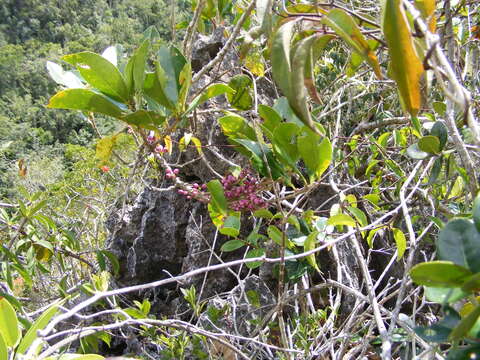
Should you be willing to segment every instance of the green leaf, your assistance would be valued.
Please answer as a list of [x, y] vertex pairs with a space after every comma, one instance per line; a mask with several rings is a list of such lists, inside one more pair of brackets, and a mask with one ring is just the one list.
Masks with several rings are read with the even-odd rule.
[[228, 214], [228, 204], [224, 194], [224, 190], [222, 185], [219, 180], [212, 180], [208, 182], [207, 187], [210, 193], [211, 197], [211, 203], [222, 215], [227, 216]]
[[242, 241], [237, 239], [233, 239], [228, 241], [222, 245], [221, 250], [223, 252], [230, 252], [238, 249], [244, 246], [245, 246], [245, 242]]
[[296, 23], [295, 21], [291, 21], [284, 24], [278, 29], [273, 38], [271, 52], [271, 60], [273, 77], [283, 93], [287, 98], [291, 98], [291, 90], [290, 75], [292, 70], [290, 60], [291, 41], [293, 36], [294, 27]]
[[418, 147], [420, 150], [430, 154], [437, 154], [439, 153], [441, 149], [440, 145], [440, 141], [438, 137], [430, 135], [426, 136], [423, 136], [418, 142]]
[[59, 65], [50, 61], [47, 61], [46, 66], [48, 72], [50, 76], [55, 82], [68, 88], [84, 88], [84, 84], [82, 82], [73, 72], [69, 71], [64, 71], [62, 67]]
[[[258, 142], [245, 139], [234, 139], [236, 143], [241, 145], [251, 154], [250, 158], [252, 162], [254, 168], [258, 171], [261, 176], [266, 177], [270, 177], [270, 174], [268, 170], [267, 166], [269, 166], [274, 181], [283, 175], [283, 169], [282, 167], [273, 156], [272, 151], [265, 145], [260, 145]], [[268, 164], [263, 161], [263, 155], [265, 154]]]
[[[265, 253], [264, 249], [260, 248], [256, 249], [253, 249], [247, 252], [246, 257], [247, 259], [261, 257], [265, 255]], [[253, 262], [247, 263], [245, 265], [250, 269], [254, 269], [262, 265], [263, 262], [261, 261], [257, 261]]]
[[330, 141], [325, 137], [319, 144], [319, 136], [312, 133], [308, 133], [298, 138], [298, 150], [303, 161], [310, 172], [314, 174], [314, 178], [318, 179], [328, 167], [332, 159], [332, 149]]
[[283, 233], [275, 226], [272, 225], [267, 228], [267, 233], [270, 239], [271, 239], [277, 244], [280, 246], [282, 246]]
[[176, 47], [172, 46], [168, 48], [166, 46], [162, 46], [158, 52], [159, 63], [165, 77], [165, 93], [169, 100], [174, 104], [178, 103], [181, 86], [180, 79], [181, 73], [187, 63], [186, 59]]
[[222, 128], [222, 130], [226, 136], [235, 138], [236, 139], [242, 138], [249, 139], [255, 141], [256, 137], [255, 131], [247, 122], [244, 118], [236, 114], [227, 111], [227, 115], [217, 120]]
[[217, 96], [227, 93], [232, 93], [235, 91], [226, 84], [217, 83], [219, 84], [213, 84], [209, 86], [199, 95], [192, 100], [186, 112], [187, 113], [193, 110], [198, 106], [204, 103], [210, 99]]
[[298, 126], [292, 123], [282, 123], [276, 127], [273, 134], [273, 147], [277, 155], [289, 166], [295, 169], [296, 167], [295, 163], [298, 161], [299, 155], [297, 148], [296, 140], [296, 136], [299, 130]]
[[340, 9], [332, 9], [322, 20], [322, 22], [332, 28], [335, 32], [338, 35], [351, 47], [366, 60], [368, 64], [372, 67], [378, 79], [382, 79], [382, 75], [380, 70], [380, 66], [377, 58], [375, 54], [371, 49], [369, 44], [366, 40], [352, 17], [344, 11]]
[[42, 313], [35, 321], [28, 330], [22, 339], [17, 348], [16, 352], [19, 354], [25, 354], [30, 346], [31, 346], [33, 342], [38, 336], [38, 331], [44, 329], [52, 318], [57, 313], [58, 309], [58, 304], [54, 304]]
[[443, 162], [443, 158], [442, 157], [438, 157], [433, 164], [428, 183], [428, 185], [432, 185], [435, 184], [440, 174], [442, 167]]
[[130, 94], [134, 89], [136, 93], [140, 93], [143, 91], [145, 76], [145, 72], [148, 53], [150, 46], [150, 40], [145, 40], [139, 48], [135, 52], [130, 60], [132, 63], [132, 76], [133, 84], [129, 82], [128, 87]]
[[242, 74], [234, 76], [230, 79], [228, 86], [235, 91], [227, 93], [227, 98], [231, 106], [236, 109], [241, 110], [248, 110], [252, 108], [253, 104], [253, 100], [250, 94], [252, 87], [252, 80], [249, 76]]
[[458, 265], [468, 268], [473, 272], [480, 272], [480, 234], [477, 230], [476, 226], [466, 219], [456, 219], [447, 223], [447, 225], [442, 229], [436, 242], [438, 259], [451, 261]]
[[311, 50], [313, 43], [318, 39], [317, 35], [313, 35], [298, 42], [293, 50], [295, 50], [292, 56], [292, 67], [293, 71], [289, 74], [291, 78], [290, 83], [290, 92], [286, 94], [286, 96], [292, 108], [303, 123], [316, 133], [320, 133], [319, 132], [312, 119], [307, 101], [307, 90], [305, 86], [305, 73], [308, 61], [311, 55]]
[[420, 79], [424, 71], [423, 66], [415, 48], [412, 35], [413, 29], [409, 28], [409, 23], [401, 0], [383, 0], [382, 13], [382, 27], [388, 47], [390, 55], [390, 67], [392, 78], [396, 81], [402, 101], [407, 111], [413, 116], [417, 115], [421, 105], [421, 100]]
[[121, 118], [124, 114], [122, 110], [106, 97], [91, 90], [83, 89], [66, 89], [55, 94], [50, 100], [47, 107], [61, 109], [78, 110], [103, 114], [117, 118]]
[[429, 301], [441, 304], [448, 303], [452, 303], [457, 301], [465, 297], [468, 294], [464, 292], [459, 288], [444, 288], [430, 287], [426, 286], [425, 289], [425, 296]]
[[477, 320], [480, 316], [480, 304], [475, 306], [475, 308], [465, 317], [460, 321], [458, 325], [454, 328], [449, 337], [449, 340], [456, 342], [464, 338], [466, 335], [474, 325]]
[[8, 360], [8, 351], [7, 346], [4, 339], [2, 334], [0, 332], [0, 359], [4, 360]]
[[397, 261], [399, 261], [403, 256], [406, 249], [407, 243], [406, 238], [404, 234], [400, 229], [396, 228], [392, 228], [393, 236], [396, 244], [397, 250]]
[[154, 130], [158, 128], [164, 122], [166, 118], [153, 111], [139, 110], [135, 112], [122, 117], [122, 120], [126, 122], [127, 124], [137, 126], [141, 128], [150, 129]]
[[332, 216], [327, 220], [327, 224], [330, 225], [335, 226], [344, 225], [354, 227], [356, 226], [356, 223], [354, 219], [350, 216], [346, 214], [338, 214], [333, 216]]
[[[306, 252], [315, 249], [317, 240], [318, 231], [314, 231], [308, 235], [304, 243], [304, 251]], [[307, 262], [318, 272], [320, 272], [320, 270], [318, 266], [316, 261], [315, 254], [311, 254], [306, 257]]]
[[226, 218], [223, 225], [219, 230], [220, 233], [224, 235], [228, 235], [229, 236], [234, 237], [238, 236], [240, 229], [240, 212], [233, 212]]
[[418, 143], [417, 143], [410, 145], [407, 149], [407, 155], [416, 160], [422, 160], [429, 156], [430, 155], [426, 152], [420, 149]]
[[433, 108], [435, 112], [441, 116], [444, 116], [447, 108], [445, 103], [443, 102], [433, 102]]
[[172, 102], [167, 95], [165, 89], [166, 83], [166, 79], [162, 69], [158, 63], [156, 63], [156, 71], [152, 73], [148, 73], [145, 75], [144, 88], [144, 93], [154, 100], [159, 104], [171, 110], [175, 110], [175, 102]]
[[20, 339], [21, 335], [18, 320], [15, 312], [12, 306], [4, 297], [0, 301], [0, 333], [5, 341], [6, 347], [14, 347]]
[[439, 140], [439, 144], [440, 150], [443, 150], [445, 146], [448, 139], [448, 132], [446, 126], [443, 121], [437, 121], [433, 126], [430, 132], [431, 135], [437, 137]]
[[273, 214], [267, 209], [258, 209], [260, 210], [256, 210], [253, 214], [254, 217], [261, 218], [271, 219], [273, 218]]
[[456, 288], [461, 287], [467, 278], [473, 274], [469, 270], [450, 261], [432, 261], [415, 265], [410, 271], [410, 275], [413, 281], [419, 285], [422, 285], [432, 287], [452, 287]]
[[[264, 120], [263, 124], [263, 128], [265, 128], [270, 131], [272, 135], [274, 131], [277, 126], [281, 123], [282, 123], [282, 118], [275, 109], [272, 108], [266, 105], [259, 104], [258, 109], [259, 114], [262, 118]], [[273, 134], [272, 137], [273, 139]]]
[[361, 210], [357, 208], [352, 206], [348, 206], [347, 208], [349, 212], [354, 215], [355, 218], [359, 225], [363, 227], [368, 225], [368, 220], [364, 212]]
[[480, 195], [477, 195], [477, 196], [474, 201], [472, 211], [472, 215], [475, 226], [478, 232], [479, 231], [480, 233]]
[[190, 89], [192, 78], [192, 74], [191, 63], [187, 62], [181, 72], [179, 76], [179, 82], [181, 86], [180, 88], [178, 101], [177, 108], [180, 112], [184, 112], [186, 108], [186, 103], [188, 94]]
[[61, 58], [66, 62], [76, 67], [82, 76], [91, 86], [118, 101], [125, 103], [127, 103], [129, 99], [129, 93], [123, 77], [119, 70], [109, 61], [100, 55], [92, 52], [81, 52], [75, 54], [67, 55]]

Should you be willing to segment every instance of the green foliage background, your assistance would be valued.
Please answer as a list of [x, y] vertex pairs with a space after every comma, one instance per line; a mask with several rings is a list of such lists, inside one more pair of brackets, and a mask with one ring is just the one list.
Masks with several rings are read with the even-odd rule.
[[[43, 163], [44, 175], [47, 184], [60, 179], [69, 168], [69, 160], [65, 158], [66, 143], [89, 147], [95, 137], [94, 131], [80, 113], [45, 109], [48, 98], [56, 89], [56, 85], [48, 76], [45, 66], [47, 60], [58, 62], [61, 55], [86, 50], [100, 53], [108, 46], [114, 44], [121, 45], [130, 53], [142, 39], [142, 33], [151, 25], [157, 29], [162, 39], [171, 39], [170, 4], [162, 0], [75, 0], [71, 1], [5, 0], [0, 3], [0, 144], [6, 144], [0, 152], [0, 197], [10, 197], [16, 194], [14, 182], [18, 181], [16, 161], [25, 157], [28, 166]], [[99, 117], [97, 125], [102, 136], [117, 129], [113, 121]], [[183, 1], [175, 1], [176, 19], [180, 21], [185, 18], [189, 4]]]

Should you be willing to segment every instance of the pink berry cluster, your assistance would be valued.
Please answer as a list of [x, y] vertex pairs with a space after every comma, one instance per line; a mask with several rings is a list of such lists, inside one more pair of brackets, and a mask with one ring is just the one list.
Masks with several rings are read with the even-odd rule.
[[165, 177], [168, 179], [174, 179], [177, 177], [175, 176], [179, 174], [179, 169], [176, 169], [178, 168], [172, 170], [171, 168], [167, 168], [165, 172]]
[[155, 152], [161, 154], [169, 152], [167, 151], [169, 150], [165, 147], [159, 144], [155, 147]]
[[243, 169], [237, 177], [231, 174], [227, 174], [221, 181], [224, 188], [225, 197], [229, 200], [231, 209], [235, 211], [254, 211], [267, 206], [266, 202], [258, 194], [263, 190], [259, 180], [254, 176], [251, 173], [248, 169]]
[[155, 134], [153, 130], [151, 130], [148, 135], [147, 137], [147, 141], [149, 144], [153, 144], [156, 140]]
[[200, 200], [205, 198], [205, 192], [204, 192], [207, 188], [206, 184], [199, 185], [198, 183], [194, 183], [189, 187], [186, 189], [188, 190], [180, 189], [178, 191], [179, 194], [184, 196], [188, 199], [196, 199]]

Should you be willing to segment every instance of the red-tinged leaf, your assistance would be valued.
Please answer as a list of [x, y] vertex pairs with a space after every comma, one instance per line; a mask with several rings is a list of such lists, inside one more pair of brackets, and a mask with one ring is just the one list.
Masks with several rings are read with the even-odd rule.
[[420, 80], [424, 70], [421, 62], [415, 48], [408, 20], [404, 10], [401, 0], [385, 0], [382, 11], [382, 27], [389, 50], [390, 56], [390, 71], [392, 78], [396, 81], [401, 98], [406, 110], [413, 116], [417, 115], [421, 105], [421, 99]]

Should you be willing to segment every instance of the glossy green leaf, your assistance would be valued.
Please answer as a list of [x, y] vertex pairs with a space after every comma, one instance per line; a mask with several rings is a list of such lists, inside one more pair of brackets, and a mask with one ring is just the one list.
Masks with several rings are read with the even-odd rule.
[[458, 265], [468, 268], [473, 272], [480, 272], [480, 234], [477, 230], [476, 226], [471, 222], [465, 219], [456, 219], [447, 223], [447, 225], [443, 228], [439, 234], [436, 245], [438, 258], [441, 260], [446, 260], [451, 261]]
[[158, 63], [155, 63], [156, 68], [155, 72], [145, 74], [144, 89], [144, 93], [154, 100], [159, 104], [171, 110], [175, 110], [176, 103], [170, 100], [166, 93], [166, 79], [165, 75], [163, 71]]
[[313, 173], [315, 179], [320, 178], [331, 162], [333, 153], [331, 144], [328, 138], [325, 137], [320, 143], [319, 136], [315, 134], [309, 133], [298, 137], [298, 150], [302, 159], [309, 170], [309, 171]]
[[380, 66], [377, 58], [375, 54], [371, 49], [369, 43], [367, 42], [353, 18], [343, 10], [335, 8], [329, 11], [327, 15], [322, 20], [322, 22], [332, 28], [336, 34], [342, 38], [350, 47], [363, 57], [372, 68], [376, 74], [377, 78], [382, 79], [382, 75], [380, 70]]
[[448, 303], [452, 303], [457, 301], [465, 297], [468, 294], [464, 292], [459, 288], [442, 288], [430, 287], [426, 286], [425, 289], [425, 296], [429, 301], [441, 304]]
[[82, 76], [91, 86], [118, 101], [127, 103], [129, 99], [129, 93], [124, 78], [118, 69], [109, 61], [100, 55], [87, 51], [65, 56], [61, 58], [66, 62], [76, 67]]
[[[235, 139], [235, 142], [243, 146], [247, 150], [250, 155], [253, 167], [259, 172], [261, 176], [266, 177], [270, 177], [270, 172], [274, 180], [278, 179], [280, 177], [284, 175], [283, 168], [273, 156], [272, 150], [265, 145], [261, 145], [257, 142], [246, 139]], [[264, 154], [266, 158], [267, 163], [264, 162]]]
[[208, 182], [207, 187], [211, 196], [211, 202], [214, 207], [223, 215], [227, 216], [228, 210], [228, 206], [227, 201], [224, 194], [224, 190], [222, 185], [219, 180], [212, 180]]
[[357, 208], [352, 206], [348, 206], [347, 208], [350, 213], [354, 216], [359, 225], [363, 227], [368, 225], [368, 221], [367, 217], [363, 211]]
[[135, 52], [130, 60], [132, 63], [132, 74], [133, 84], [128, 84], [129, 91], [135, 90], [135, 92], [139, 93], [143, 91], [145, 76], [146, 64], [148, 56], [148, 52], [150, 47], [150, 40], [145, 40], [139, 48]]
[[245, 246], [245, 242], [242, 241], [237, 239], [233, 239], [226, 242], [222, 245], [221, 250], [223, 252], [230, 252], [238, 249], [244, 246]]
[[415, 265], [410, 271], [410, 275], [412, 279], [416, 284], [432, 287], [461, 287], [467, 278], [473, 274], [469, 270], [450, 261], [432, 261]]
[[475, 307], [467, 316], [463, 318], [453, 330], [448, 338], [452, 341], [458, 341], [464, 338], [473, 326], [480, 316], [480, 304], [475, 306]]
[[476, 273], [466, 280], [462, 287], [462, 291], [468, 292], [469, 293], [476, 292], [480, 291], [480, 273]]
[[354, 219], [350, 216], [346, 214], [338, 214], [333, 216], [332, 216], [327, 220], [327, 224], [330, 225], [335, 226], [344, 225], [354, 227], [356, 226], [356, 223]]
[[118, 274], [120, 269], [120, 265], [117, 257], [111, 252], [107, 250], [100, 250], [100, 251], [103, 255], [109, 259], [111, 266], [112, 269], [114, 274]]
[[283, 233], [275, 226], [272, 225], [267, 228], [267, 233], [270, 239], [272, 239], [277, 245], [282, 246], [283, 240]]
[[407, 148], [407, 155], [416, 160], [422, 160], [428, 157], [429, 155], [430, 154], [420, 149], [418, 143], [414, 143]]
[[3, 337], [4, 340], [7, 347], [14, 347], [20, 339], [21, 335], [18, 320], [14, 309], [10, 303], [4, 298], [0, 298], [0, 333]]
[[243, 111], [251, 109], [253, 105], [253, 99], [251, 95], [252, 85], [252, 79], [248, 75], [241, 74], [233, 76], [227, 85], [234, 91], [232, 92], [228, 92], [226, 95], [229, 102], [232, 107], [238, 110], [243, 110]]
[[256, 210], [253, 214], [254, 217], [261, 218], [271, 219], [273, 218], [273, 214], [267, 209], [258, 209], [260, 210]]
[[255, 131], [247, 122], [244, 118], [234, 113], [228, 112], [227, 111], [227, 115], [219, 119], [218, 120], [222, 128], [224, 134], [229, 137], [233, 137], [237, 139], [241, 138], [248, 139], [254, 141], [256, 140], [256, 136]]
[[[247, 259], [261, 257], [265, 255], [265, 253], [264, 249], [260, 248], [256, 249], [253, 249], [247, 252], [246, 257]], [[261, 261], [257, 261], [253, 262], [247, 263], [245, 265], [250, 269], [254, 269], [262, 265], [263, 262]]]
[[413, 30], [411, 29], [401, 0], [383, 0], [382, 13], [382, 27], [388, 47], [390, 55], [390, 71], [392, 78], [396, 81], [403, 104], [408, 112], [413, 116], [417, 115], [421, 105], [421, 100], [420, 79], [424, 71], [422, 62], [417, 54], [412, 35]]
[[439, 144], [440, 150], [443, 150], [445, 146], [448, 139], [448, 132], [446, 126], [443, 121], [437, 121], [433, 126], [430, 132], [430, 135], [437, 137], [439, 140]]
[[[260, 116], [261, 116], [264, 121], [263, 123], [263, 127], [269, 130], [272, 135], [277, 126], [282, 122], [282, 118], [275, 109], [272, 108], [266, 105], [264, 105], [260, 104], [258, 107], [258, 111]], [[272, 140], [273, 136], [273, 134], [271, 137]]]
[[422, 151], [431, 154], [437, 154], [439, 153], [441, 149], [440, 145], [440, 141], [438, 137], [430, 135], [426, 136], [424, 136], [418, 140], [418, 148]]
[[55, 82], [68, 88], [83, 88], [85, 87], [81, 80], [71, 71], [64, 71], [63, 68], [59, 65], [50, 61], [47, 61], [46, 66], [48, 72], [50, 76]]
[[192, 100], [186, 112], [188, 113], [193, 110], [198, 106], [204, 103], [210, 99], [217, 96], [228, 93], [232, 93], [235, 91], [226, 84], [217, 83], [219, 84], [213, 84], [209, 86], [199, 95]]
[[55, 94], [50, 100], [47, 107], [52, 108], [63, 109], [78, 110], [103, 114], [117, 118], [121, 118], [124, 114], [122, 110], [106, 97], [91, 90], [83, 89], [66, 89]]
[[280, 123], [275, 129], [273, 133], [273, 147], [276, 154], [278, 154], [279, 158], [283, 159], [285, 163], [293, 168], [297, 168], [295, 164], [299, 157], [296, 141], [296, 136], [299, 130], [298, 126], [292, 123]]
[[292, 71], [290, 59], [291, 42], [293, 35], [294, 27], [296, 23], [295, 21], [291, 21], [284, 24], [278, 29], [273, 38], [271, 52], [271, 60], [273, 77], [283, 93], [287, 98], [291, 98], [291, 90], [290, 75]]
[[[304, 243], [304, 251], [306, 252], [315, 249], [317, 241], [317, 239], [318, 231], [314, 231], [308, 235]], [[318, 272], [320, 272], [320, 270], [317, 264], [315, 254], [311, 254], [306, 257], [307, 262]]]
[[28, 330], [22, 339], [17, 348], [17, 353], [22, 354], [26, 353], [28, 349], [32, 344], [34, 340], [38, 338], [38, 331], [44, 329], [52, 318], [57, 313], [58, 309], [58, 304], [54, 304], [42, 313], [35, 321]]
[[8, 351], [7, 346], [4, 339], [2, 334], [0, 332], [0, 359], [3, 360], [8, 360]]
[[137, 126], [141, 128], [152, 129], [156, 129], [165, 121], [165, 117], [160, 115], [156, 112], [152, 111], [139, 110], [135, 112], [122, 117], [122, 120], [131, 125]]
[[186, 59], [176, 47], [172, 46], [170, 47], [162, 46], [158, 52], [159, 63], [165, 77], [165, 93], [170, 101], [175, 105], [179, 99], [179, 95], [181, 87], [180, 78], [181, 73], [187, 63]]
[[393, 236], [396, 244], [397, 250], [397, 261], [399, 261], [403, 256], [406, 249], [407, 243], [406, 238], [404, 234], [400, 229], [396, 228], [392, 228]]
[[219, 227], [219, 232], [224, 235], [229, 235], [227, 236], [235, 237], [239, 235], [240, 229], [240, 212], [235, 212], [231, 214], [225, 219], [224, 223], [220, 229]]
[[291, 81], [290, 89], [291, 89], [290, 93], [286, 95], [290, 105], [302, 122], [314, 132], [319, 133], [312, 119], [307, 101], [307, 90], [305, 86], [305, 72], [308, 61], [311, 57], [311, 49], [314, 42], [317, 38], [317, 36], [313, 35], [298, 42], [294, 48], [294, 52], [291, 57], [292, 59], [292, 72], [290, 73]]

